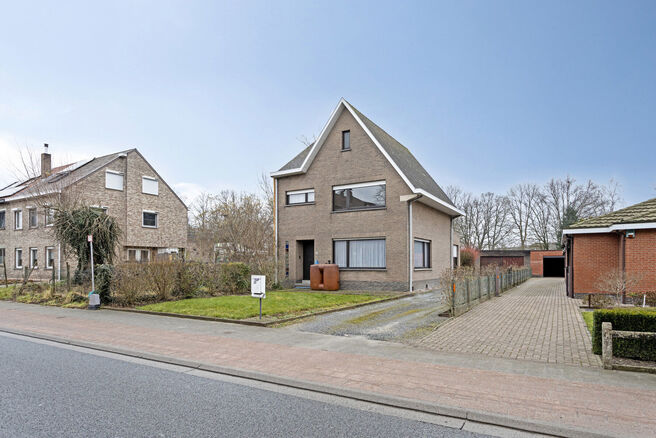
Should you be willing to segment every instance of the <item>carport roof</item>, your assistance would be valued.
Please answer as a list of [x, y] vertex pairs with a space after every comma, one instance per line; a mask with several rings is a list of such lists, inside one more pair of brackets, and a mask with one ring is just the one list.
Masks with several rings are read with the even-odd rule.
[[651, 199], [604, 215], [580, 221], [570, 226], [569, 229], [601, 228], [605, 228], [621, 224], [632, 224], [656, 222], [656, 198]]

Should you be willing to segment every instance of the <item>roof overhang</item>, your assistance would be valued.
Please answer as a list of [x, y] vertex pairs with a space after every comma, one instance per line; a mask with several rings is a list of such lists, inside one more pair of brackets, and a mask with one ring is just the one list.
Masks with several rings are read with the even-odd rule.
[[341, 98], [337, 106], [332, 112], [330, 117], [301, 166], [297, 168], [271, 172], [270, 176], [274, 178], [296, 175], [306, 173], [310, 165], [329, 135], [330, 131], [337, 121], [339, 117], [344, 110], [348, 111], [376, 146], [381, 153], [392, 166], [414, 194], [421, 194], [422, 196], [418, 201], [430, 206], [453, 217], [464, 216], [464, 212], [429, 193], [423, 189], [415, 187], [390, 156], [380, 143], [363, 122], [351, 106], [345, 99]]
[[562, 235], [588, 234], [609, 233], [616, 231], [626, 230], [645, 229], [656, 229], [656, 222], [645, 222], [643, 223], [629, 223], [615, 224], [608, 227], [582, 228], [564, 229]]

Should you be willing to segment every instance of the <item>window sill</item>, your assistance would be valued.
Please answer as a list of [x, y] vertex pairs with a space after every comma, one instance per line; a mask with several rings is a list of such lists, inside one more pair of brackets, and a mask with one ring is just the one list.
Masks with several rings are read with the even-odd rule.
[[159, 227], [155, 226], [152, 226], [142, 225], [142, 228], [156, 229]]
[[386, 210], [386, 206], [382, 207], [376, 207], [357, 209], [336, 210], [331, 211], [333, 212], [330, 213], [348, 213], [366, 211]]
[[414, 271], [432, 271], [432, 268], [430, 267], [426, 267], [428, 268], [414, 268]]
[[341, 152], [349, 152], [353, 149], [349, 148], [347, 149], [341, 149]]
[[388, 269], [384, 268], [344, 268], [340, 267], [339, 270], [342, 271], [385, 271]]
[[119, 191], [123, 192], [121, 191], [124, 191], [124, 189], [117, 189], [108, 187], [104, 187], [108, 190]]
[[286, 207], [305, 206], [310, 205], [314, 205], [317, 203], [313, 202], [309, 202], [305, 203], [301, 203], [287, 204], [283, 205]]

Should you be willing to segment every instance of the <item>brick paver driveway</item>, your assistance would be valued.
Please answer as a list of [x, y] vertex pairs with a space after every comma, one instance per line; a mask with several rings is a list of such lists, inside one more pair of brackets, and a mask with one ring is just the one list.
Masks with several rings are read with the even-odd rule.
[[585, 366], [601, 366], [600, 358], [591, 352], [591, 338], [580, 313], [579, 301], [566, 297], [564, 279], [546, 278], [534, 278], [501, 296], [481, 304], [470, 311], [441, 325], [433, 332], [418, 341], [419, 346], [436, 350], [479, 354], [498, 357]]

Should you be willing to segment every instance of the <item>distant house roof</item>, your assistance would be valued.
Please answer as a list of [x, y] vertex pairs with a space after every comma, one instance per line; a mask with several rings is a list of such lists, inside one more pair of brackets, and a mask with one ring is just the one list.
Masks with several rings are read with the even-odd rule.
[[17, 181], [0, 190], [0, 201], [4, 202], [52, 193], [56, 193], [62, 189], [69, 186], [105, 166], [121, 156], [137, 149], [131, 149], [124, 151], [118, 152], [95, 158], [53, 168], [50, 174], [46, 177], [38, 176], [22, 181]]
[[404, 180], [414, 193], [421, 194], [435, 201], [435, 207], [455, 216], [459, 216], [464, 213], [456, 208], [453, 203], [446, 194], [408, 149], [345, 100], [341, 99], [337, 107], [317, 140], [306, 148], [276, 172], [271, 173], [274, 178], [289, 175], [305, 173], [327, 137], [328, 132], [344, 109], [348, 110]]
[[654, 198], [643, 202], [600, 216], [580, 221], [572, 225], [566, 230], [564, 230], [563, 234], [576, 234], [594, 232], [608, 232], [621, 229], [642, 228], [656, 228], [656, 198]]

